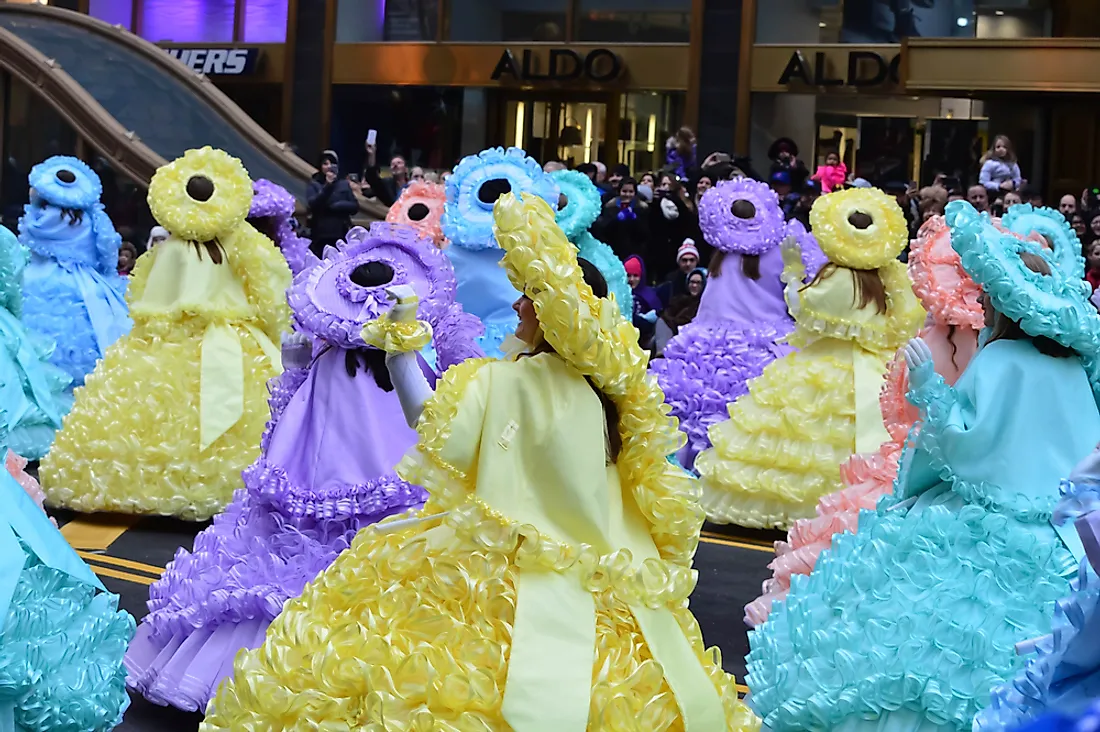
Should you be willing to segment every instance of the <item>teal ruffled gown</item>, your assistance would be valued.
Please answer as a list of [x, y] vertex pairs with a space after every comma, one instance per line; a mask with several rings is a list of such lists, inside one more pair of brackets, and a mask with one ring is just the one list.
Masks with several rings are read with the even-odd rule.
[[1048, 631], [1055, 601], [1067, 594], [1078, 564], [1049, 521], [1061, 481], [1100, 441], [1100, 414], [1080, 359], [1045, 357], [1028, 341], [999, 340], [982, 348], [953, 389], [936, 374], [909, 395], [924, 419], [915, 445], [906, 451], [894, 496], [883, 499], [877, 510], [861, 513], [858, 534], [840, 534], [820, 557], [812, 575], [792, 577], [791, 593], [751, 635], [747, 678], [752, 706], [771, 730], [914, 732], [970, 729], [975, 714], [988, 703], [990, 689], [1012, 676], [1025, 660], [1015, 653], [1015, 644]]
[[107, 593], [93, 573], [71, 548], [43, 512], [5, 470], [0, 470], [0, 499], [5, 507], [0, 532], [0, 732], [106, 732], [120, 724], [128, 703], [122, 659], [135, 628], [133, 617], [117, 608], [118, 596]]

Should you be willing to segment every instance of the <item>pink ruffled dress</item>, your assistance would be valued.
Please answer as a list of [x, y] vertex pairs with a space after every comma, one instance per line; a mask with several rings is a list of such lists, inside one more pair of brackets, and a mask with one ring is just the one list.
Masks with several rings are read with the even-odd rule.
[[[774, 602], [786, 597], [793, 574], [810, 574], [821, 551], [829, 547], [835, 534], [856, 531], [860, 510], [873, 510], [879, 499], [892, 491], [900, 458], [910, 430], [919, 417], [918, 410], [907, 402], [908, 374], [900, 351], [889, 367], [880, 399], [881, 413], [890, 438], [875, 453], [855, 455], [839, 467], [846, 488], [820, 498], [814, 518], [798, 520], [789, 530], [787, 542], [775, 542], [776, 557], [770, 565], [774, 576], [763, 583], [763, 595], [745, 607], [745, 622], [754, 627], [766, 619]], [[928, 320], [919, 334], [928, 344], [933, 354], [936, 371], [953, 386], [977, 350], [978, 334], [984, 323], [983, 311], [978, 301], [981, 290], [962, 269], [958, 255], [951, 247], [949, 230], [942, 216], [936, 216], [923, 225], [910, 251], [909, 272], [915, 292], [928, 312]]]
[[37, 480], [25, 471], [28, 461], [9, 449], [6, 456], [6, 468], [9, 473], [44, 512], [44, 505], [45, 495]]

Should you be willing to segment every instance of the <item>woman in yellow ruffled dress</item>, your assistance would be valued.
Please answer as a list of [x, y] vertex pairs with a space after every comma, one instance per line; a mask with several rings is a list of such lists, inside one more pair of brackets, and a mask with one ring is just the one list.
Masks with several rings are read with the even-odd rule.
[[245, 221], [252, 197], [252, 183], [240, 161], [217, 149], [192, 150], [155, 172], [147, 197], [154, 217], [171, 236], [136, 262], [127, 293], [134, 329], [109, 348], [76, 397], [76, 401], [39, 473], [50, 504], [86, 512], [101, 511], [171, 515], [190, 520], [204, 520], [221, 511], [240, 483], [240, 472], [255, 459], [267, 415], [266, 382], [282, 369], [278, 344], [290, 321], [284, 293], [291, 280], [290, 271], [274, 244]]
[[414, 352], [427, 338], [412, 291], [391, 291], [398, 301], [389, 314], [366, 328], [363, 337], [387, 351], [390, 374], [407, 419], [418, 427], [419, 443], [397, 468], [404, 479], [427, 487], [432, 497], [421, 513], [372, 526], [275, 619], [261, 648], [237, 655], [234, 673], [210, 704], [203, 730], [356, 729], [384, 732], [756, 731], [758, 725], [713, 651], [707, 651], [686, 602], [696, 580], [691, 564], [703, 518], [696, 481], [664, 459], [683, 441], [663, 412], [661, 391], [646, 376], [646, 357], [615, 303], [597, 298], [607, 287], [595, 267], [578, 259], [547, 204], [533, 196], [506, 195], [495, 205], [496, 233], [510, 280], [524, 295], [516, 302], [525, 354], [508, 361], [470, 360], [447, 371], [433, 396], [417, 369]]
[[822, 196], [815, 202], [810, 215], [813, 233], [829, 262], [808, 285], [802, 286], [803, 267], [797, 244], [792, 238], [783, 243], [785, 295], [797, 328], [787, 341], [800, 350], [772, 363], [749, 386], [749, 393], [730, 406], [730, 420], [713, 425], [708, 432], [714, 446], [700, 455], [695, 464], [703, 483], [703, 506], [711, 521], [757, 528], [786, 528], [797, 519], [813, 516], [819, 498], [842, 488], [838, 466], [856, 452], [870, 452], [887, 439], [877, 400], [888, 360], [920, 327], [925, 315], [911, 288], [905, 266], [896, 259], [908, 240], [904, 216], [892, 198], [876, 189], [852, 189]]

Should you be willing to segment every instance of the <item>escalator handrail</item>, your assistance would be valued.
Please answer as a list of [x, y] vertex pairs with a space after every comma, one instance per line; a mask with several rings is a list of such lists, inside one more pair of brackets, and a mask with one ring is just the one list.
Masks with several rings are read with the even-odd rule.
[[141, 141], [134, 131], [127, 129], [56, 62], [6, 28], [0, 27], [0, 65], [37, 94], [71, 125], [104, 157], [108, 159], [114, 168], [140, 185], [147, 186], [154, 172], [167, 161]]

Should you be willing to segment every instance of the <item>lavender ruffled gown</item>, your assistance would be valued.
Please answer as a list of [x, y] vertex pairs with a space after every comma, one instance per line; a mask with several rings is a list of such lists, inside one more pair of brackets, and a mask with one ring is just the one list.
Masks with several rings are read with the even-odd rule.
[[424, 503], [426, 492], [397, 478], [393, 467], [416, 441], [416, 432], [407, 426], [396, 393], [389, 384], [383, 353], [365, 346], [360, 335], [363, 324], [387, 311], [386, 287], [410, 283], [421, 297], [421, 316], [433, 325], [436, 350], [444, 367], [481, 354], [473, 342], [480, 333], [479, 323], [454, 303], [455, 279], [447, 259], [430, 241], [419, 237], [411, 228], [381, 223], [349, 232], [348, 243], [297, 275], [288, 295], [299, 329], [313, 338], [312, 350], [300, 333], [284, 346], [287, 370], [271, 383], [271, 418], [261, 442], [261, 457], [243, 473], [244, 486], [224, 513], [196, 538], [192, 552], [180, 549], [150, 593], [149, 610], [126, 657], [128, 685], [153, 702], [191, 710], [203, 710], [222, 679], [231, 672], [237, 650], [259, 646], [267, 627], [288, 601], [348, 547], [361, 528]]
[[[688, 441], [676, 456], [683, 467], [691, 469], [697, 454], [711, 446], [707, 432], [710, 425], [728, 418], [728, 405], [747, 392], [747, 381], [758, 376], [770, 362], [792, 350], [781, 342], [795, 326], [785, 303], [780, 244], [787, 235], [799, 239], [809, 276], [813, 276], [826, 260], [813, 238], [797, 220], [785, 223], [776, 195], [764, 184], [745, 179], [723, 182], [706, 192], [700, 202], [700, 224], [705, 238], [716, 250], [696, 317], [666, 345], [663, 359], [654, 360], [651, 367]], [[746, 275], [746, 259], [756, 261], [759, 277]]]

